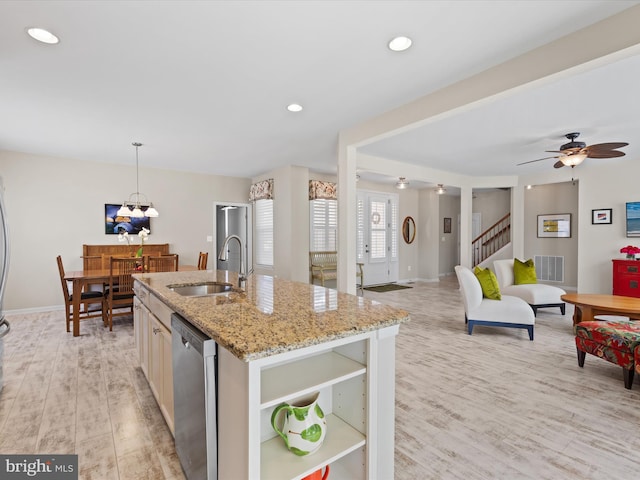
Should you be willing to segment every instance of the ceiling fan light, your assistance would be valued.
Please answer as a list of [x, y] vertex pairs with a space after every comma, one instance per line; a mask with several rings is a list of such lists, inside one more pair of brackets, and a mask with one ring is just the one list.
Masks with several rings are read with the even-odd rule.
[[572, 155], [566, 155], [560, 158], [560, 161], [566, 166], [574, 167], [582, 163], [587, 157], [587, 153], [577, 153]]
[[443, 184], [438, 184], [436, 191], [437, 194], [440, 195], [444, 194], [446, 193], [446, 189], [445, 189]]

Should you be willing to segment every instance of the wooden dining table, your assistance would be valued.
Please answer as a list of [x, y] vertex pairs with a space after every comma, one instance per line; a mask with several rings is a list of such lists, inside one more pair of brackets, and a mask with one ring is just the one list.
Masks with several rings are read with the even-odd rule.
[[[64, 280], [72, 283], [73, 300], [72, 309], [73, 336], [76, 337], [80, 335], [80, 299], [81, 295], [74, 293], [83, 291], [86, 287], [92, 284], [104, 284], [109, 283], [111, 275], [110, 269], [97, 269], [93, 270], [82, 270], [65, 272]], [[178, 271], [193, 271], [197, 270], [197, 266], [187, 265], [179, 265]]]

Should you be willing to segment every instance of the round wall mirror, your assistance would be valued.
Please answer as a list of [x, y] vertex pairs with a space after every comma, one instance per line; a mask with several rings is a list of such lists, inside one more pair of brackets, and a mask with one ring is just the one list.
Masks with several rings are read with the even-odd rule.
[[404, 219], [402, 227], [402, 232], [404, 240], [407, 244], [411, 244], [414, 241], [416, 232], [414, 219], [410, 215]]

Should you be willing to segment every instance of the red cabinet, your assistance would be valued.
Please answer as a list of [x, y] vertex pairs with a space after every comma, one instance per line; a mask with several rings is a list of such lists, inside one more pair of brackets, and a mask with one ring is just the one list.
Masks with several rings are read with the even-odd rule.
[[640, 261], [634, 260], [613, 260], [613, 294], [634, 297], [640, 297]]

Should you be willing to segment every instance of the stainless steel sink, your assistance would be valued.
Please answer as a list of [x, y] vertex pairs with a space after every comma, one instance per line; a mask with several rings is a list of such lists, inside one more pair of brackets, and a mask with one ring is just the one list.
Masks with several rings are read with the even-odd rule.
[[166, 285], [169, 289], [181, 295], [192, 297], [217, 295], [227, 293], [233, 291], [233, 285], [229, 283], [213, 282], [204, 282], [202, 283], [184, 285]]

